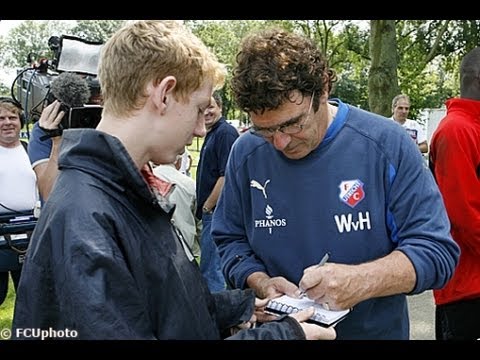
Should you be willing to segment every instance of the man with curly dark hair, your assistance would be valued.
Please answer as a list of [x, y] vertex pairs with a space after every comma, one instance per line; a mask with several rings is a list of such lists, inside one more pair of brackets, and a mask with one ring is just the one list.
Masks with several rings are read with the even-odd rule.
[[[429, 289], [443, 287], [451, 277], [458, 261], [459, 249], [450, 236], [450, 226], [439, 191], [416, 146], [402, 128], [386, 118], [343, 103], [340, 99], [328, 99], [336, 77], [321, 52], [311, 40], [282, 30], [274, 29], [252, 34], [243, 41], [234, 70], [232, 86], [238, 105], [248, 113], [253, 124], [249, 133], [240, 137], [232, 148], [225, 175], [225, 185], [213, 217], [212, 232], [220, 253], [223, 271], [230, 286], [238, 288], [253, 288], [259, 297], [274, 297], [284, 294], [298, 297], [302, 293], [334, 310], [353, 308], [352, 312], [336, 326], [338, 339], [409, 339], [409, 323], [406, 294], [417, 294]], [[324, 266], [314, 266], [327, 252], [331, 255]]]

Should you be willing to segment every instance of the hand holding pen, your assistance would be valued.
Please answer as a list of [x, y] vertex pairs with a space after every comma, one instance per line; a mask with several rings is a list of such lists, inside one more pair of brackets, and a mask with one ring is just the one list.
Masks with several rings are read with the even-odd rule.
[[[315, 265], [315, 269], [316, 268], [326, 265], [324, 264], [329, 260], [330, 254], [329, 252], [325, 253], [325, 254], [317, 265]], [[306, 295], [306, 290], [303, 289], [299, 286], [300, 291], [299, 296], [299, 298], [301, 298], [308, 295]]]

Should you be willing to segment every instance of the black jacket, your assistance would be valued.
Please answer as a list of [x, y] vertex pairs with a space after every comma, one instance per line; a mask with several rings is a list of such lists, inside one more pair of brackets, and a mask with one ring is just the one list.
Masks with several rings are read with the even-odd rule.
[[[59, 158], [60, 173], [48, 200], [43, 209], [33, 234], [17, 294], [12, 333], [20, 338], [27, 337], [21, 332], [16, 335], [16, 329], [32, 329], [74, 330], [80, 339], [220, 339], [225, 329], [249, 319], [254, 309], [253, 292], [239, 290], [210, 294], [196, 264], [188, 260], [170, 222], [172, 213], [163, 210], [124, 147], [117, 138], [92, 129], [76, 129], [65, 131]], [[233, 337], [239, 339], [303, 339], [304, 334], [297, 322], [290, 318], [285, 318], [254, 330], [242, 331]]]

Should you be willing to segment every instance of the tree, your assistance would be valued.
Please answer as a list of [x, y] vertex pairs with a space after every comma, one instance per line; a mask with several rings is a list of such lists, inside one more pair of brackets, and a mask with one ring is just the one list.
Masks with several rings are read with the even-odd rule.
[[368, 45], [369, 33], [367, 29], [362, 29], [356, 24], [352, 22], [346, 22], [338, 33], [338, 40], [342, 45], [338, 50], [333, 63], [330, 59], [329, 65], [336, 70], [338, 79], [332, 90], [331, 97], [337, 97], [348, 103], [358, 106], [364, 109], [369, 109], [368, 98], [368, 74], [370, 63], [369, 50]]
[[204, 41], [207, 46], [216, 54], [220, 61], [226, 64], [229, 71], [227, 78], [226, 86], [222, 89], [222, 95], [224, 102], [224, 114], [231, 119], [239, 119], [246, 123], [248, 117], [236, 109], [229, 84], [231, 79], [231, 70], [235, 63], [235, 58], [242, 38], [251, 31], [269, 27], [275, 27], [302, 33], [317, 43], [329, 61], [329, 66], [335, 68], [340, 75], [338, 84], [334, 89], [333, 95], [341, 94], [342, 100], [366, 107], [367, 91], [365, 77], [368, 61], [368, 48], [366, 44], [368, 37], [368, 33], [359, 29], [352, 21], [314, 20], [300, 20], [296, 21], [286, 20], [253, 21], [249, 20], [234, 20], [230, 21], [186, 21], [187, 26]]
[[10, 95], [10, 87], [5, 86], [4, 84], [0, 84], [0, 96], [5, 96], [9, 97]]
[[[217, 55], [220, 61], [226, 64], [228, 71], [226, 85], [222, 90], [224, 113], [228, 118], [248, 122], [248, 116], [236, 108], [230, 88], [231, 70], [235, 63], [235, 57], [243, 37], [252, 30], [274, 26], [303, 34], [315, 41], [326, 55], [330, 67], [336, 70], [338, 78], [331, 95], [349, 103], [387, 116], [391, 115], [391, 99], [402, 91], [411, 97], [411, 116], [415, 118], [421, 108], [441, 107], [447, 98], [455, 95], [458, 90], [458, 73], [459, 61], [464, 54], [480, 43], [480, 20], [370, 20], [370, 28], [359, 26], [361, 22], [348, 20], [251, 20], [207, 21], [184, 21]], [[36, 21], [28, 20], [10, 31], [8, 35], [0, 38], [0, 65], [4, 68], [31, 66], [27, 58], [30, 53], [32, 61], [42, 57], [52, 59], [53, 55], [47, 43], [50, 36], [66, 34], [80, 37], [86, 40], [105, 42], [126, 20], [80, 20], [72, 24], [60, 21]]]
[[369, 106], [371, 111], [386, 116], [391, 116], [391, 99], [399, 93], [397, 73], [398, 60], [395, 21], [393, 20], [372, 20], [370, 34], [370, 53], [371, 63], [368, 81]]
[[268, 26], [281, 25], [282, 22], [257, 21], [249, 20], [233, 20], [231, 21], [185, 21], [185, 23], [216, 55], [220, 62], [224, 63], [227, 67], [228, 72], [225, 85], [221, 92], [223, 103], [223, 115], [230, 119], [239, 119], [244, 124], [248, 123], [247, 115], [236, 108], [230, 86], [230, 82], [232, 75], [231, 71], [234, 65], [237, 52], [242, 38], [250, 31]]
[[72, 35], [94, 42], [104, 42], [126, 21], [118, 20], [79, 20], [75, 26], [66, 22], [60, 21], [45, 21], [27, 20], [11, 30], [7, 36], [1, 39], [0, 44], [0, 63], [3, 67], [16, 68], [29, 66], [35, 61], [41, 58], [53, 59], [54, 54], [47, 44], [51, 36]]
[[[447, 98], [454, 96], [458, 90], [458, 72], [459, 62], [462, 56], [478, 44], [480, 39], [480, 21], [476, 20], [396, 20], [395, 25], [398, 56], [397, 61], [397, 78], [390, 78], [392, 88], [399, 86], [399, 92], [409, 94], [411, 101], [410, 117], [416, 118], [420, 110], [426, 108], [437, 108], [442, 106]], [[387, 108], [393, 95], [386, 92], [380, 92], [374, 95], [370, 88], [369, 93], [370, 98], [376, 97], [376, 101], [383, 102]], [[386, 36], [385, 41], [393, 41], [390, 34], [379, 33], [375, 35], [379, 37]], [[374, 51], [378, 51], [378, 44], [374, 46]], [[372, 31], [371, 40], [374, 36]]]
[[43, 57], [51, 59], [53, 55], [48, 46], [48, 39], [52, 36], [60, 36], [68, 30], [71, 26], [64, 22], [60, 21], [41, 21], [27, 20], [11, 30], [6, 38], [2, 49], [3, 51], [0, 59], [3, 66], [13, 68], [29, 66], [31, 62]]
[[94, 42], [99, 42], [103, 43], [107, 41], [110, 36], [118, 29], [123, 26], [127, 22], [124, 20], [78, 20], [76, 26], [71, 29], [70, 33], [83, 39]]

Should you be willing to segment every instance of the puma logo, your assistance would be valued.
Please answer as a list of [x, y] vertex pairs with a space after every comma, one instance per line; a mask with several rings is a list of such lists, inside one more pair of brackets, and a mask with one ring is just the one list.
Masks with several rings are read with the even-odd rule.
[[250, 185], [252, 187], [262, 191], [264, 198], [267, 199], [267, 197], [266, 188], [271, 179], [268, 179], [263, 186], [258, 182], [255, 180], [251, 180]]

